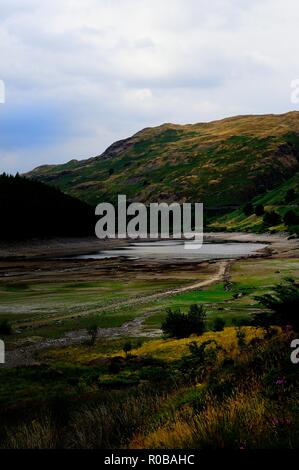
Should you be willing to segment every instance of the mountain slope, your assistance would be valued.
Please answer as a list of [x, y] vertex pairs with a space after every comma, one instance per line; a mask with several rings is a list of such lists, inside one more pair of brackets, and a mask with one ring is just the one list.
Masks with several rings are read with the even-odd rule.
[[115, 201], [117, 194], [126, 194], [129, 200], [138, 200], [143, 202], [160, 201], [177, 201], [204, 202], [207, 208], [224, 212], [243, 205], [247, 201], [279, 185], [294, 175], [299, 166], [299, 112], [291, 112], [283, 115], [239, 116], [211, 122], [188, 125], [165, 124], [154, 128], [147, 128], [127, 139], [114, 143], [100, 156], [81, 161], [74, 160], [62, 165], [52, 165], [39, 167], [27, 174], [28, 177], [57, 186], [65, 192], [82, 199], [94, 205], [99, 201]]
[[[262, 206], [264, 214], [258, 214], [253, 213], [248, 215], [244, 214], [244, 207], [236, 210], [217, 218], [210, 223], [209, 228], [213, 230], [245, 231], [262, 232], [266, 230], [274, 231], [288, 231], [291, 233], [298, 233], [299, 227], [299, 171], [294, 176], [283, 183], [274, 189], [252, 199], [251, 203], [253, 208]], [[272, 227], [265, 225], [263, 218], [265, 213], [274, 212], [279, 215], [280, 221]], [[285, 221], [285, 215], [291, 211], [294, 213], [297, 220], [291, 224]], [[289, 198], [289, 194], [293, 194], [293, 198]]]

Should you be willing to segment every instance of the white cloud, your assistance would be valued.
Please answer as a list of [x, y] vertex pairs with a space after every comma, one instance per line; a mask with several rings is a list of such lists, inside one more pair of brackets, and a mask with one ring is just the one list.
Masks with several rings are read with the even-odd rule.
[[[5, 137], [0, 133], [0, 170], [27, 170], [40, 163], [64, 161], [98, 154], [114, 140], [125, 137], [141, 128], [166, 122], [195, 122], [219, 118], [233, 114], [283, 112], [293, 108], [290, 98], [290, 81], [299, 77], [297, 62], [298, 52], [297, 38], [299, 7], [297, 0], [212, 0], [43, 0], [3, 0], [1, 7], [0, 45], [1, 65], [0, 79], [5, 81], [7, 103], [0, 108], [0, 128], [9, 116], [11, 120], [10, 131]], [[47, 136], [32, 139], [34, 145], [14, 138], [13, 115], [28, 114], [28, 122], [33, 122], [28, 132], [32, 137], [35, 131], [47, 133], [47, 124], [41, 129], [36, 124], [38, 107], [46, 113], [48, 108], [59, 120], [60, 129], [52, 127]], [[23, 120], [16, 119], [15, 136], [19, 135]], [[14, 156], [8, 165], [7, 155]]]

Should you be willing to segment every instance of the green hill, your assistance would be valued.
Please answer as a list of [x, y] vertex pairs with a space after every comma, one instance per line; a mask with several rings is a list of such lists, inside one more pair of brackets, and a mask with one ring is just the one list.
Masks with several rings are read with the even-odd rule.
[[[299, 233], [299, 174], [298, 171], [295, 175], [274, 189], [252, 199], [250, 203], [253, 207], [253, 214], [246, 214], [246, 206], [214, 219], [210, 224], [210, 228], [214, 230], [245, 231], [263, 232], [265, 229], [271, 232], [288, 231], [297, 234]], [[274, 212], [278, 214], [280, 219], [277, 223], [265, 225], [264, 219], [265, 213]], [[293, 214], [290, 220], [290, 213], [294, 213]], [[256, 208], [260, 208], [259, 212]], [[289, 219], [286, 215], [289, 214]]]
[[115, 201], [117, 194], [126, 194], [129, 200], [138, 200], [147, 203], [153, 201], [178, 201], [203, 202], [209, 215], [221, 215], [238, 208], [259, 195], [265, 196], [270, 191], [283, 185], [289, 185], [288, 181], [297, 173], [299, 165], [299, 112], [292, 112], [281, 115], [253, 115], [239, 116], [211, 122], [188, 125], [164, 124], [154, 128], [147, 128], [127, 139], [114, 143], [102, 155], [82, 161], [73, 160], [65, 164], [40, 166], [26, 175], [43, 182], [56, 185], [63, 191], [94, 205], [99, 201]]

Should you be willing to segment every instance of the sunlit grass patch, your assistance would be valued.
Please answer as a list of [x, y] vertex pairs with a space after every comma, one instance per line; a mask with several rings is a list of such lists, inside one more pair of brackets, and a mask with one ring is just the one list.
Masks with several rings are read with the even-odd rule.
[[293, 276], [294, 278], [298, 278], [299, 270], [299, 259], [293, 258], [295, 259], [271, 259], [259, 260], [257, 265], [256, 260], [244, 260], [234, 263], [231, 270], [231, 280], [236, 283], [241, 287], [245, 287], [253, 289], [265, 289], [270, 287], [281, 280], [284, 277], [289, 276]]
[[[132, 354], [141, 355], [149, 355], [159, 359], [162, 359], [168, 361], [174, 361], [179, 359], [189, 351], [188, 346], [194, 341], [199, 344], [210, 339], [217, 342], [226, 350], [231, 352], [233, 357], [238, 352], [235, 328], [229, 327], [224, 329], [224, 331], [218, 332], [209, 331], [205, 333], [200, 337], [192, 336], [188, 338], [180, 339], [160, 339], [146, 342], [140, 347], [132, 350]], [[261, 337], [263, 333], [262, 330], [252, 327], [243, 327], [246, 334], [246, 340], [249, 341], [253, 338], [257, 337]], [[119, 351], [118, 354], [123, 355], [123, 351]]]
[[172, 420], [145, 436], [136, 436], [130, 443], [130, 448], [164, 448], [168, 449], [175, 448], [196, 448], [203, 449], [212, 448], [216, 449], [227, 448], [241, 449], [246, 448], [262, 448], [264, 436], [272, 434], [275, 439], [275, 428], [270, 420], [271, 414], [267, 400], [251, 389], [250, 395], [238, 391], [223, 404], [208, 403], [204, 411], [190, 415], [189, 420], [180, 413], [176, 414]]
[[52, 348], [48, 350], [40, 351], [38, 358], [43, 361], [73, 363], [80, 364], [85, 364], [97, 359], [112, 357], [116, 355], [124, 355], [122, 348], [125, 342], [129, 340], [134, 344], [138, 344], [150, 341], [148, 338], [132, 338], [120, 337], [122, 338], [106, 339], [101, 339], [96, 342], [94, 346], [91, 347], [86, 344], [81, 344], [64, 347]]
[[169, 299], [169, 303], [177, 307], [188, 305], [191, 303], [202, 303], [221, 302], [232, 298], [232, 292], [225, 290], [225, 287], [223, 283], [218, 283], [203, 289], [190, 291], [179, 294]]
[[[149, 356], [171, 362], [179, 359], [185, 354], [189, 353], [189, 344], [194, 341], [199, 344], [210, 339], [214, 340], [234, 357], [238, 352], [236, 335], [236, 331], [234, 327], [229, 327], [220, 332], [208, 331], [199, 337], [193, 336], [189, 338], [179, 339], [164, 339], [154, 340], [147, 338], [119, 338], [112, 340], [102, 340], [97, 342], [93, 348], [86, 345], [76, 345], [60, 348], [53, 349], [40, 353], [38, 357], [48, 360], [61, 362], [62, 361], [76, 363], [88, 363], [94, 360], [104, 358], [110, 358], [116, 356], [120, 356], [124, 357], [125, 353], [122, 348], [127, 339], [132, 342], [132, 349], [131, 354], [139, 356]], [[262, 337], [263, 330], [252, 327], [243, 327], [246, 334], [246, 342], [256, 337]], [[134, 347], [135, 344], [142, 342], [140, 347]]]

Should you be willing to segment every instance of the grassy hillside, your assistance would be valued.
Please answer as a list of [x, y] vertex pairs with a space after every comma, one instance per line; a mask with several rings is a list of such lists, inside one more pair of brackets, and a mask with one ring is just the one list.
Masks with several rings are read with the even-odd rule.
[[67, 193], [80, 198], [93, 205], [102, 200], [114, 202], [117, 194], [127, 194], [128, 199], [146, 202], [161, 200], [168, 201], [203, 201], [211, 214], [236, 208], [255, 197], [284, 183], [297, 172], [299, 159], [299, 112], [291, 112], [283, 115], [239, 116], [212, 122], [187, 125], [166, 124], [153, 128], [147, 128], [127, 139], [114, 143], [100, 156], [81, 161], [74, 160], [62, 165], [50, 165], [38, 167], [26, 176], [48, 183], [54, 184]]
[[[111, 352], [110, 357], [103, 357], [80, 365], [64, 362], [53, 362], [43, 366], [41, 381], [41, 366], [2, 370], [3, 387], [1, 397], [8, 406], [3, 414], [0, 448], [62, 448], [115, 449], [119, 448], [142, 449], [287, 449], [298, 448], [298, 375], [295, 364], [290, 361], [290, 345], [294, 336], [273, 328], [273, 338], [267, 338], [264, 331], [250, 327], [241, 328], [227, 328], [223, 331], [189, 339], [146, 342], [126, 356], [120, 351]], [[16, 401], [27, 405], [26, 412], [10, 413], [12, 395]], [[34, 394], [35, 400], [24, 397], [24, 392]], [[8, 422], [11, 415], [15, 419]], [[201, 351], [200, 358], [196, 351]]]
[[[292, 177], [274, 189], [252, 199], [251, 203], [254, 208], [263, 206], [264, 214], [248, 214], [244, 213], [244, 208], [238, 209], [221, 217], [214, 220], [209, 226], [211, 229], [237, 231], [247, 231], [262, 232], [268, 229], [270, 232], [287, 231], [299, 234], [299, 172]], [[264, 220], [264, 216], [266, 212], [274, 212], [279, 215], [280, 219], [274, 226], [265, 225]], [[290, 224], [286, 218], [286, 214], [290, 211], [294, 213], [297, 219]]]

